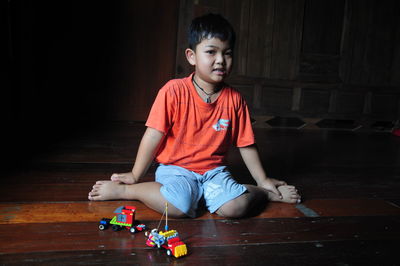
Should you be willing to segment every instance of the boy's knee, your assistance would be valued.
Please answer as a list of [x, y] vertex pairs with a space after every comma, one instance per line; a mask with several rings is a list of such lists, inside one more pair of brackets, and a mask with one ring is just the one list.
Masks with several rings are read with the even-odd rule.
[[[165, 200], [167, 200], [170, 204], [174, 206], [176, 212], [174, 212], [174, 218], [180, 218], [188, 216], [191, 217], [195, 217], [196, 215], [197, 202], [196, 201], [196, 196], [186, 192], [186, 191], [179, 186], [175, 185], [167, 184], [169, 185], [163, 185], [160, 189], [160, 191]], [[190, 192], [190, 188], [186, 190]]]
[[[187, 214], [184, 213], [178, 209], [173, 206], [170, 205], [171, 207], [169, 207], [168, 215], [172, 218], [183, 218], [188, 217]], [[174, 208], [172, 210], [171, 206], [172, 207]]]
[[220, 207], [216, 212], [219, 215], [228, 218], [240, 218], [244, 216], [248, 213], [249, 207], [249, 202], [242, 198], [240, 197], [229, 201]]

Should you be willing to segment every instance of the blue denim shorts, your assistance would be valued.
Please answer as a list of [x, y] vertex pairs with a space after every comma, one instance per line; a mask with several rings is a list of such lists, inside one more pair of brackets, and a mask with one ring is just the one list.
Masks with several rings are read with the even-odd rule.
[[160, 164], [156, 171], [156, 181], [162, 184], [160, 191], [166, 200], [184, 213], [191, 217], [196, 217], [196, 211], [198, 208], [199, 202], [203, 197], [207, 209], [212, 213], [216, 212], [225, 203], [243, 194], [246, 190], [246, 187], [236, 182], [232, 177], [226, 166], [218, 167], [209, 171], [202, 175], [178, 166], [170, 165], [164, 165]]

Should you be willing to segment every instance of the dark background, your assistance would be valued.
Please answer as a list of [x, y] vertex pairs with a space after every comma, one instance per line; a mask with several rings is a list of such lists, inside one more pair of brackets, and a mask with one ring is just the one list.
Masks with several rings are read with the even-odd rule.
[[3, 1], [6, 5], [1, 9], [7, 12], [2, 18], [3, 37], [7, 40], [2, 48], [4, 57], [7, 61], [6, 80], [3, 80], [1, 114], [5, 136], [3, 140], [4, 153], [10, 162], [29, 156], [45, 148], [58, 139], [74, 135], [103, 123], [118, 121], [143, 121], [160, 86], [173, 76], [175, 55], [176, 32], [178, 17], [178, 1], [172, 1], [81, 1], [74, 3], [70, 1], [7, 1]]
[[368, 129], [376, 122], [394, 123], [399, 118], [400, 90], [400, 3], [394, 0], [377, 1], [343, 0], [339, 1], [295, 0], [242, 1], [236, 0], [200, 1], [180, 0], [158, 1], [154, 0], [140, 1], [24, 1], [10, 0], [2, 2], [1, 30], [4, 40], [1, 47], [6, 65], [2, 85], [1, 118], [3, 126], [3, 152], [7, 158], [4, 162], [8, 165], [42, 150], [55, 141], [107, 123], [141, 121], [145, 120], [158, 89], [169, 79], [186, 75], [191, 71], [183, 56], [183, 51], [186, 46], [185, 30], [193, 17], [209, 12], [221, 13], [231, 21], [238, 34], [235, 68], [230, 82], [246, 96], [254, 118], [264, 123], [266, 117], [295, 117], [301, 119], [333, 119], [357, 123]]

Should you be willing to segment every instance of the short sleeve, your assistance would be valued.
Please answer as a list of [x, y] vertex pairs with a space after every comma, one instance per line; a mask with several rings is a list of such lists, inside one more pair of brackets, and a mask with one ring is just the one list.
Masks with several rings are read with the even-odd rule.
[[175, 106], [174, 101], [175, 97], [174, 96], [173, 90], [171, 90], [171, 84], [167, 83], [164, 87], [160, 89], [155, 100], [153, 104], [145, 126], [153, 128], [166, 134], [169, 130], [172, 125]]
[[236, 119], [237, 119], [235, 127], [234, 134], [235, 137], [233, 141], [233, 145], [237, 147], [245, 147], [254, 144], [255, 142], [254, 132], [252, 126], [251, 119], [247, 104], [246, 104], [245, 100], [241, 97], [240, 96], [239, 105], [237, 112]]

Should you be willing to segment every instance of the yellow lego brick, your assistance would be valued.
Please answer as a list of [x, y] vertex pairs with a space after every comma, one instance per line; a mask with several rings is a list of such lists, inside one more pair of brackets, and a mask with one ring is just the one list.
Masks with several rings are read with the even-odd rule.
[[170, 231], [162, 232], [162, 230], [159, 234], [167, 238], [170, 236], [175, 234], [176, 232], [176, 230], [168, 230]]
[[176, 258], [183, 256], [187, 254], [187, 248], [185, 244], [178, 246], [175, 247], [175, 251], [174, 254]]

